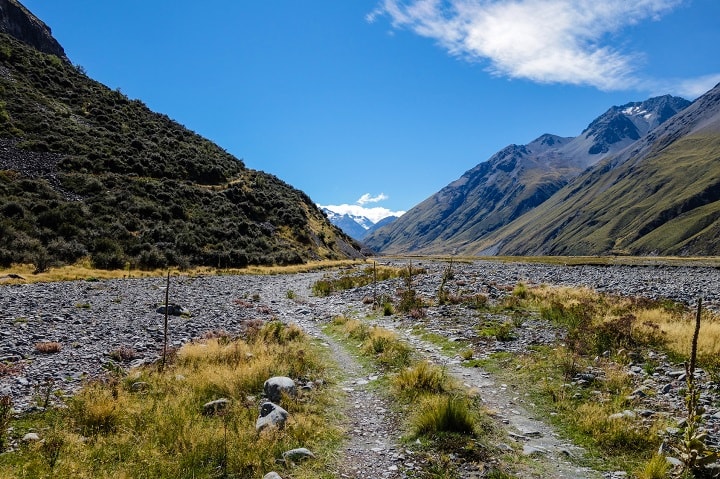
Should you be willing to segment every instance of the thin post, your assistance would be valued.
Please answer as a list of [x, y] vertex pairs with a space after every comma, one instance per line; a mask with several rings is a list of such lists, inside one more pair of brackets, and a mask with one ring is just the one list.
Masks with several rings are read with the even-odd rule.
[[169, 299], [170, 277], [170, 271], [168, 270], [167, 276], [165, 298], [164, 330], [164, 336], [162, 358], [161, 367], [161, 371], [163, 371], [166, 363], [167, 348], [168, 338], [168, 323]]
[[376, 263], [377, 262], [373, 261], [373, 306], [374, 308], [380, 306], [378, 305], [377, 296], [377, 274]]
[[698, 297], [698, 302], [694, 332], [692, 342], [691, 350], [690, 363], [688, 368], [687, 375], [688, 383], [691, 384], [694, 380], [694, 372], [696, 367], [697, 357], [697, 351], [699, 334], [701, 322], [702, 297]]

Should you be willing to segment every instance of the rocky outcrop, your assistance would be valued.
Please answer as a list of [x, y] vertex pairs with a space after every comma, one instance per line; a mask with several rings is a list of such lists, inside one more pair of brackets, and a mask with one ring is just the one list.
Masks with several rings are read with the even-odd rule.
[[51, 29], [16, 0], [0, 0], [0, 32], [8, 34], [44, 53], [55, 55], [68, 62], [70, 61], [67, 57], [63, 48], [52, 35]]

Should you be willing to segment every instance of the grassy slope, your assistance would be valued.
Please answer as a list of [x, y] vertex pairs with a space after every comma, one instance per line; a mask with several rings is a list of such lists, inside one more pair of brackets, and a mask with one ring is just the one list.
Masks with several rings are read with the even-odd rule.
[[[352, 241], [329, 223], [308, 196], [267, 173], [246, 169], [241, 161], [166, 116], [151, 112], [144, 104], [105, 87], [54, 56], [42, 54], [5, 35], [0, 35], [0, 138], [10, 145], [0, 157], [0, 266], [15, 263], [35, 263], [40, 270], [48, 265], [71, 263], [89, 254], [95, 266], [114, 268], [128, 264], [138, 267], [192, 266], [241, 267], [250, 264], [286, 264], [318, 259], [338, 259], [354, 255]], [[8, 158], [19, 157], [31, 173], [19, 172]]]
[[636, 163], [628, 162], [616, 169], [595, 170], [585, 174], [562, 190], [547, 202], [502, 230], [473, 246], [478, 251], [504, 240], [501, 254], [554, 254], [565, 255], [621, 253], [640, 254], [685, 254], [708, 255], [718, 254], [718, 228], [717, 219], [720, 215], [720, 203], [715, 197], [720, 189], [720, 135], [696, 135], [684, 138]]

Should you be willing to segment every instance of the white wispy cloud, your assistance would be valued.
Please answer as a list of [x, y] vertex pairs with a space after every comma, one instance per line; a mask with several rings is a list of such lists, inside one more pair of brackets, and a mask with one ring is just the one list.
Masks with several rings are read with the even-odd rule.
[[676, 79], [648, 82], [647, 89], [657, 95], [669, 93], [681, 96], [690, 100], [693, 100], [705, 93], [720, 83], [720, 73], [685, 79]]
[[378, 194], [380, 195], [373, 196], [369, 193], [365, 193], [358, 199], [356, 203], [360, 205], [363, 205], [367, 203], [377, 203], [388, 199], [389, 197], [383, 193]]
[[366, 18], [370, 23], [387, 14], [395, 28], [407, 28], [419, 35], [434, 39], [451, 54], [472, 61], [487, 62], [489, 71], [497, 75], [512, 78], [521, 78], [543, 83], [561, 83], [593, 86], [604, 90], [630, 88], [643, 82], [636, 77], [636, 66], [642, 59], [641, 55], [622, 51], [608, 43], [609, 36], [625, 27], [647, 20], [656, 20], [683, 2], [682, 0], [417, 0], [384, 0]]

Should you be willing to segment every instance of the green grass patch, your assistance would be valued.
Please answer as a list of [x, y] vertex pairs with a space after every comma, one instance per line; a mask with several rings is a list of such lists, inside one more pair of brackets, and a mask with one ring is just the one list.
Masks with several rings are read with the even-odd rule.
[[412, 334], [427, 342], [438, 346], [444, 355], [451, 357], [462, 353], [468, 349], [468, 342], [464, 341], [452, 341], [446, 336], [428, 331], [424, 328], [420, 327], [414, 327], [412, 330]]

